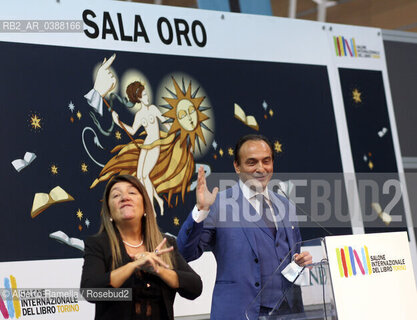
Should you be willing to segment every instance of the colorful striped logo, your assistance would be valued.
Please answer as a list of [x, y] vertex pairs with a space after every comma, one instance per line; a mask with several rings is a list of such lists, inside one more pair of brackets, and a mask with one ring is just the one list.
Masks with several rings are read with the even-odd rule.
[[336, 249], [336, 254], [338, 262], [340, 276], [346, 278], [356, 276], [359, 272], [363, 275], [367, 275], [372, 273], [372, 269], [368, 251], [368, 248], [364, 245], [358, 253], [356, 250], [349, 246], [349, 247], [345, 246], [345, 247]]
[[352, 57], [358, 57], [358, 55], [355, 41], [354, 37], [349, 39], [342, 36], [333, 36], [336, 54], [338, 56], [348, 56], [348, 54]]
[[4, 288], [2, 291], [2, 295], [0, 295], [0, 312], [4, 319], [12, 319], [16, 318], [17, 319], [21, 317], [21, 310], [20, 299], [13, 297], [17, 296], [16, 291], [17, 293], [17, 285], [16, 280], [14, 276], [10, 275], [10, 278], [4, 278]]

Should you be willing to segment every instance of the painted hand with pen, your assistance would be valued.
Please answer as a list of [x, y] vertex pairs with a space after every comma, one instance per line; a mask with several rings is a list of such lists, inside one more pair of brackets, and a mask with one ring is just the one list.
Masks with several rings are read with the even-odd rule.
[[96, 77], [94, 84], [94, 88], [100, 95], [103, 99], [108, 94], [116, 87], [117, 82], [116, 78], [112, 72], [110, 68], [112, 64], [116, 57], [116, 54], [113, 54], [109, 59], [105, 58], [98, 69]]

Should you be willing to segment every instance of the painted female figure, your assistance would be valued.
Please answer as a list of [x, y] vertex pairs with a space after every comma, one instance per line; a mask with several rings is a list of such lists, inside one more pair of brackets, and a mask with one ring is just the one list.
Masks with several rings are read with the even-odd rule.
[[149, 97], [143, 84], [138, 81], [136, 81], [128, 85], [126, 91], [129, 101], [133, 103], [139, 104], [139, 108], [135, 115], [133, 123], [131, 126], [120, 122], [118, 114], [114, 111], [112, 111], [112, 116], [115, 123], [122, 128], [124, 128], [132, 137], [143, 126], [146, 132], [146, 137], [141, 148], [137, 165], [137, 177], [145, 187], [149, 197], [151, 199], [155, 198], [160, 208], [161, 216], [163, 213], [163, 200], [158, 195], [150, 178], [150, 172], [152, 171], [156, 164], [160, 154], [160, 145], [157, 143], [160, 138], [160, 130], [158, 118], [163, 123], [165, 120], [158, 108], [154, 105], [150, 103]]
[[[98, 70], [93, 89], [85, 96], [89, 104], [102, 116], [104, 102], [112, 113], [113, 121], [127, 133], [132, 141], [128, 143], [115, 146], [110, 152], [115, 155], [104, 165], [100, 164], [103, 168], [99, 175], [89, 187], [94, 188], [97, 184], [119, 175], [136, 175], [145, 187], [151, 201], [156, 198], [162, 216], [164, 211], [164, 202], [159, 195], [165, 194], [168, 207], [178, 204], [178, 195], [175, 200], [175, 204], [171, 204], [173, 196], [180, 193], [183, 201], [189, 187], [189, 183], [194, 171], [194, 158], [189, 145], [185, 143], [185, 139], [180, 139], [180, 126], [172, 127], [172, 125], [160, 124], [166, 120], [157, 107], [150, 103], [150, 99], [143, 83], [136, 81], [129, 84], [126, 90], [129, 101], [129, 108], [134, 104], [138, 108], [131, 126], [120, 121], [117, 113], [111, 110], [105, 98], [109, 93], [115, 89], [117, 80], [110, 68], [115, 58], [114, 54], [109, 60], [105, 58]], [[140, 133], [138, 138], [132, 138], [142, 126], [145, 130]], [[118, 100], [124, 103], [123, 99]]]

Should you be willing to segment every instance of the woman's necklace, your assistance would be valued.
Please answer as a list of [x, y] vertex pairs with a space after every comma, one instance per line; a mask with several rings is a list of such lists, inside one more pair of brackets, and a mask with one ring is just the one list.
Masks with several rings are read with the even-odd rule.
[[128, 246], [134, 248], [138, 248], [143, 245], [143, 238], [142, 241], [137, 245], [133, 245], [123, 240], [123, 243]]

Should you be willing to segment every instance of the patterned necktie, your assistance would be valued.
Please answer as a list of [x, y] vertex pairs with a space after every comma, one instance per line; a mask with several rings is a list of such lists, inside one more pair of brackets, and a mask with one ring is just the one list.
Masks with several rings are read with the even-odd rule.
[[268, 229], [270, 229], [270, 230], [274, 237], [275, 238], [277, 231], [276, 226], [274, 222], [273, 215], [273, 213], [270, 207], [266, 201], [264, 196], [263, 194], [259, 194], [255, 196], [258, 201], [259, 201], [260, 205], [260, 210], [259, 212]]

